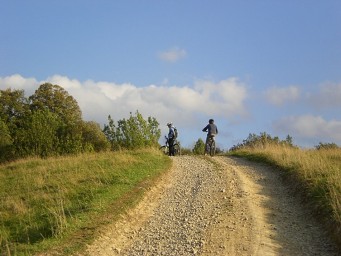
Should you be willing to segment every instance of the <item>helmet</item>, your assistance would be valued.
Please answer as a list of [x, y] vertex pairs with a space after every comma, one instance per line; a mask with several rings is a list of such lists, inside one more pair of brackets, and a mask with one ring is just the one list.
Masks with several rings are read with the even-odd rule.
[[209, 119], [209, 123], [212, 124], [214, 123], [214, 120], [213, 119]]
[[172, 122], [168, 122], [170, 123], [167, 123], [167, 126], [172, 126]]

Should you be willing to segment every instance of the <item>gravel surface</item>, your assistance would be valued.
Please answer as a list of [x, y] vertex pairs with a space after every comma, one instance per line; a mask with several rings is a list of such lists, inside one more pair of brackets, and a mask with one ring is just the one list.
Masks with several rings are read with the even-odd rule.
[[160, 180], [159, 184], [147, 192], [146, 196], [138, 206], [122, 217], [120, 221], [103, 230], [103, 235], [90, 245], [84, 255], [339, 255], [335, 246], [327, 238], [323, 230], [306, 211], [290, 192], [290, 188], [283, 185], [278, 174], [267, 167], [242, 160], [225, 157], [205, 157], [182, 156], [173, 158], [173, 168]]
[[208, 226], [215, 222], [222, 206], [220, 201], [216, 199], [218, 193], [222, 194], [226, 189], [226, 179], [223, 172], [214, 170], [214, 165], [204, 160], [186, 157], [188, 158], [176, 158], [175, 161], [179, 171], [174, 173], [174, 181], [177, 185], [170, 188], [156, 210], [153, 218], [149, 220], [145, 227], [141, 229], [136, 240], [131, 248], [123, 252], [124, 255], [188, 255], [200, 252], [205, 242], [205, 232]]

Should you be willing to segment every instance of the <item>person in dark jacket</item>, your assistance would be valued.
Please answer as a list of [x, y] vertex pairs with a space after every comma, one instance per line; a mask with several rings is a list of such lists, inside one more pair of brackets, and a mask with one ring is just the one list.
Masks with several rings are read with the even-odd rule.
[[211, 137], [215, 137], [218, 133], [218, 129], [216, 125], [215, 126], [214, 121], [213, 119], [209, 119], [209, 124], [206, 124], [208, 125], [204, 127], [202, 131], [205, 132], [207, 132], [207, 134], [205, 146], [205, 154], [208, 153], [209, 147], [208, 149], [208, 144]]
[[166, 138], [168, 138], [169, 152], [169, 156], [174, 156], [175, 154], [174, 150], [175, 134], [174, 127], [172, 123], [170, 122], [168, 123], [167, 124], [167, 125], [169, 129], [168, 137]]

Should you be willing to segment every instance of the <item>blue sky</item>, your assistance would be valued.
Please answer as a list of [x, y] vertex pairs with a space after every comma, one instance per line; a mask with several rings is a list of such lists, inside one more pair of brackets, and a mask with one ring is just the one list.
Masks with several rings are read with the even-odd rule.
[[109, 114], [116, 120], [127, 117], [138, 109], [144, 117], [153, 116], [158, 120], [163, 134], [167, 133], [166, 123], [172, 121], [180, 133], [180, 140], [185, 147], [192, 147], [198, 138], [206, 138], [201, 129], [206, 125], [209, 118], [214, 118], [219, 129], [218, 145], [222, 148], [227, 149], [246, 138], [251, 133], [265, 132], [283, 139], [289, 134], [293, 137], [294, 143], [303, 147], [312, 147], [321, 142], [334, 142], [341, 146], [341, 0], [292, 0], [280, 1], [270, 0], [248, 1], [209, 0], [137, 1], [111, 1], [61, 0], [57, 1], [35, 0], [0, 0], [0, 88], [24, 89], [29, 97], [44, 81], [62, 86], [76, 99], [82, 110], [84, 119], [96, 121], [102, 125], [106, 123]]

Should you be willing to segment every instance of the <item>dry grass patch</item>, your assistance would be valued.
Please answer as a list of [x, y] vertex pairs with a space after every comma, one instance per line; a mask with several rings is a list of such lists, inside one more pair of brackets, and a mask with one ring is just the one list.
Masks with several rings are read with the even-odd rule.
[[[103, 215], [106, 222], [115, 218], [114, 214], [118, 214], [131, 205], [144, 193], [140, 184], [150, 185], [155, 178], [170, 167], [170, 160], [155, 150], [142, 150], [138, 151], [111, 152], [96, 154], [90, 154], [68, 157], [50, 158], [46, 160], [40, 159], [27, 159], [0, 166], [0, 256], [5, 252], [15, 252], [21, 254], [28, 254], [54, 247], [57, 251], [64, 250], [63, 243], [68, 243], [66, 254], [82, 246], [102, 223]], [[74, 240], [74, 234], [77, 234], [76, 240]]]
[[268, 146], [264, 148], [243, 149], [231, 154], [246, 157], [253, 160], [265, 162], [277, 167], [285, 173], [295, 180], [297, 189], [304, 194], [309, 202], [309, 205], [313, 207], [315, 212], [329, 228], [340, 245], [341, 245], [341, 149], [304, 150], [292, 147], [274, 146]]

